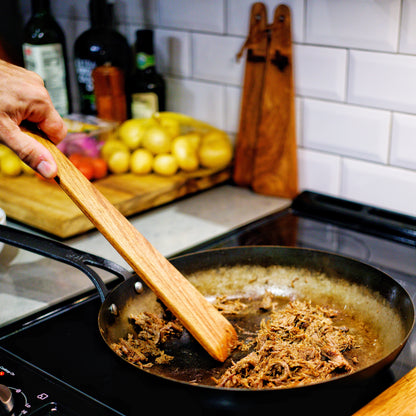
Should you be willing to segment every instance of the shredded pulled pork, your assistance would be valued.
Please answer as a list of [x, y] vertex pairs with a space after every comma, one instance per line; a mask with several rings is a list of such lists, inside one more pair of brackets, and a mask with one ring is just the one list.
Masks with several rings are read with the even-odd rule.
[[351, 372], [353, 367], [342, 354], [356, 347], [353, 336], [349, 335], [347, 328], [335, 326], [332, 319], [338, 313], [332, 309], [320, 306], [313, 306], [309, 303], [297, 301], [288, 304], [285, 308], [272, 312], [270, 320], [263, 320], [254, 343], [254, 351], [232, 365], [216, 382], [219, 387], [235, 387], [256, 389], [292, 387], [299, 385], [322, 381], [337, 375]]
[[118, 355], [141, 367], [151, 367], [154, 363], [159, 364], [165, 364], [172, 360], [172, 356], [166, 354], [161, 347], [169, 337], [178, 336], [183, 330], [181, 323], [177, 320], [167, 320], [160, 318], [153, 313], [143, 312], [136, 315], [132, 315], [129, 320], [134, 324], [135, 334], [129, 333], [126, 339], [120, 338], [118, 343], [114, 343], [110, 346]]
[[244, 303], [239, 299], [229, 299], [228, 300], [226, 296], [221, 296], [216, 298], [213, 304], [217, 310], [224, 314], [225, 315], [236, 315], [240, 312], [247, 308], [247, 305]]
[[[246, 355], [226, 368], [220, 375], [211, 378], [212, 382], [221, 387], [234, 388], [265, 389], [286, 388], [323, 381], [335, 376], [352, 372], [359, 361], [351, 351], [359, 347], [358, 343], [347, 327], [335, 325], [334, 320], [338, 311], [329, 307], [313, 305], [307, 302], [299, 301], [290, 302], [280, 309], [271, 294], [267, 293], [257, 306], [257, 310], [268, 311], [268, 318], [261, 321], [259, 329], [253, 332], [238, 328], [240, 336], [247, 335], [244, 342], [240, 340], [238, 348], [240, 358], [242, 352]], [[181, 335], [184, 329], [177, 319], [165, 316], [161, 318], [151, 313], [144, 312], [129, 317], [134, 330], [125, 337], [110, 346], [119, 355], [142, 368], [149, 368], [156, 364], [168, 364], [174, 357], [166, 354], [163, 349], [165, 341]], [[223, 314], [233, 316], [246, 313], [248, 305], [240, 299], [228, 299], [220, 297], [215, 300], [215, 305]]]

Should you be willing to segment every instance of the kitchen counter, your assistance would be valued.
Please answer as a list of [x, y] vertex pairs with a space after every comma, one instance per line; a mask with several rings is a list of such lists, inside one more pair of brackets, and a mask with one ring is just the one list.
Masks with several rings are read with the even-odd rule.
[[[291, 202], [287, 199], [277, 198], [260, 195], [246, 189], [228, 185], [222, 185], [199, 193], [130, 218], [132, 223], [164, 256], [168, 257], [199, 243], [221, 234], [269, 213], [287, 207]], [[94, 232], [65, 242], [76, 248], [94, 253], [121, 264], [125, 262], [99, 232]]]
[[[268, 214], [288, 207], [291, 200], [260, 195], [247, 189], [228, 185], [221, 185], [131, 217], [130, 221], [161, 253], [167, 257]], [[2, 307], [0, 311], [0, 324], [26, 314], [85, 290], [92, 286], [87, 278], [80, 272], [73, 268], [25, 251], [6, 246], [0, 254], [0, 303]], [[94, 230], [84, 234], [64, 241], [64, 243], [78, 249], [98, 255], [129, 268], [125, 261], [98, 231]], [[24, 226], [8, 221], [9, 225], [26, 230]], [[105, 280], [112, 278], [110, 274], [99, 272]]]

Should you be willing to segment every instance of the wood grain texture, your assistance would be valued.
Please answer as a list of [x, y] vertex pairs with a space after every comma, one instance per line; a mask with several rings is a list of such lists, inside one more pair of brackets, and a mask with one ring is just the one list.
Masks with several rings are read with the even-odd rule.
[[250, 186], [252, 181], [254, 160], [261, 106], [260, 105], [262, 96], [264, 75], [268, 42], [267, 35], [267, 11], [264, 3], [254, 3], [251, 9], [249, 33], [240, 55], [245, 48], [247, 50], [245, 66], [245, 71], [243, 88], [241, 102], [239, 127], [236, 139], [234, 161], [233, 180], [237, 185], [244, 186]]
[[[60, 188], [56, 183], [50, 183], [29, 175], [22, 175], [18, 177], [0, 177], [0, 205], [5, 211], [8, 217], [61, 238], [71, 237], [94, 228], [94, 225], [89, 220]], [[217, 184], [227, 181], [232, 174], [229, 168], [224, 170], [200, 169], [191, 173], [180, 172], [172, 177], [165, 177], [155, 174], [140, 176], [130, 173], [119, 175], [111, 175], [94, 183], [100, 192], [126, 217], [169, 202], [186, 195], [209, 188]]]
[[296, 138], [293, 65], [291, 30], [291, 19], [289, 7], [280, 4], [275, 10], [273, 23], [271, 27], [271, 36], [267, 58], [263, 91], [260, 126], [259, 124], [252, 185], [254, 191], [262, 194], [293, 198], [298, 193], [297, 160], [297, 147]]
[[354, 416], [416, 416], [416, 368], [415, 368], [382, 393], [353, 415]]
[[215, 360], [223, 361], [227, 358], [237, 339], [236, 333], [233, 327], [171, 263], [148, 242], [134, 227], [103, 195], [59, 150], [53, 143], [42, 137], [34, 135], [38, 140], [50, 150], [58, 165], [58, 174], [55, 179], [66, 193], [121, 255], [133, 269], [145, 282], [174, 315], [178, 317], [185, 327]]

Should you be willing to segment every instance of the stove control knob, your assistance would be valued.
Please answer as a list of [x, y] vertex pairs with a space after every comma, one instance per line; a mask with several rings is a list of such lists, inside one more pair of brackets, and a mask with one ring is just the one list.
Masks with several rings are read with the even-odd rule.
[[0, 414], [6, 414], [6, 415], [12, 412], [14, 406], [14, 402], [11, 390], [6, 386], [0, 384]]

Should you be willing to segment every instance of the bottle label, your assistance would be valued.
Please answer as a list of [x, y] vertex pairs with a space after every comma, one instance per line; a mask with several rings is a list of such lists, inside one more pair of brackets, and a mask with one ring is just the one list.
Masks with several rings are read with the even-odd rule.
[[155, 66], [155, 59], [154, 55], [149, 55], [143, 52], [140, 52], [136, 54], [136, 65], [138, 69], [143, 70], [149, 67]]
[[35, 45], [23, 43], [23, 54], [25, 66], [27, 69], [35, 72], [41, 76], [49, 93], [53, 104], [58, 112], [62, 116], [66, 116], [69, 111], [69, 107], [67, 90], [65, 65], [62, 47], [59, 43], [43, 45]]
[[78, 84], [80, 89], [81, 101], [81, 106], [84, 111], [91, 112], [96, 112], [96, 107], [92, 74], [93, 69], [97, 66], [96, 62], [88, 59], [75, 58], [75, 67]]
[[154, 113], [159, 111], [158, 97], [155, 93], [151, 92], [144, 93], [136, 93], [132, 94], [131, 99], [131, 108], [132, 118], [150, 118]]

